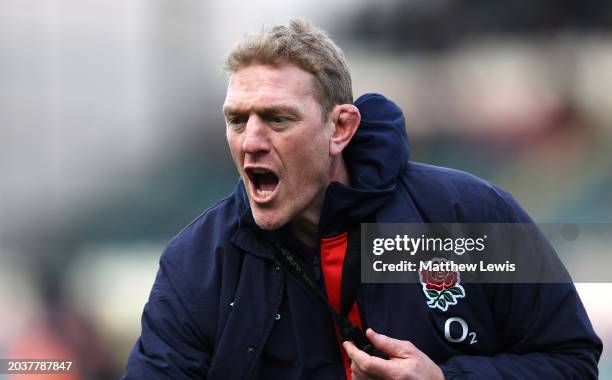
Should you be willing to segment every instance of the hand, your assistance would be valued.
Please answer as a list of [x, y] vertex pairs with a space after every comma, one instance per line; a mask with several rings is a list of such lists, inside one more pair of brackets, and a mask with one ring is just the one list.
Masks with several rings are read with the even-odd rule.
[[414, 346], [411, 342], [394, 339], [381, 334], [376, 333], [371, 329], [367, 329], [366, 335], [374, 346], [379, 350], [389, 355], [389, 360], [382, 359], [378, 357], [372, 356], [359, 349], [350, 341], [345, 341], [343, 345], [348, 355], [352, 361], [351, 368], [353, 380], [387, 379], [400, 380], [426, 379], [429, 380], [444, 380], [445, 377], [442, 371], [429, 357]]

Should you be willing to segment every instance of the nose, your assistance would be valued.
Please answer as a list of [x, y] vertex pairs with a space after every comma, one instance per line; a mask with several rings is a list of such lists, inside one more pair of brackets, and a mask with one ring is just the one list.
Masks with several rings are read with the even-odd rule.
[[264, 123], [256, 116], [250, 116], [246, 125], [244, 138], [242, 147], [244, 152], [248, 154], [255, 154], [269, 152], [270, 147], [268, 131]]

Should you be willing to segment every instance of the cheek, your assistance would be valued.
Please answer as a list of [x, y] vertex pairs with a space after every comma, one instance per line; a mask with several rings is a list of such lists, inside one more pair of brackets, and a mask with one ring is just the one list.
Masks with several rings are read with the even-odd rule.
[[233, 159], [236, 163], [240, 163], [241, 152], [241, 148], [242, 144], [239, 138], [235, 136], [231, 136], [228, 132], [227, 136], [227, 140], [231, 155]]
[[306, 138], [291, 142], [286, 145], [285, 157], [288, 157], [293, 167], [292, 170], [299, 174], [299, 178], [304, 182], [313, 181], [314, 177], [326, 174], [328, 165], [329, 155], [329, 151], [328, 147], [324, 142], [322, 138], [313, 138], [313, 136], [307, 136]]
[[318, 131], [315, 133], [305, 133], [298, 139], [296, 139], [292, 142], [294, 151], [299, 152], [301, 156], [307, 158], [309, 161], [307, 161], [310, 165], [310, 161], [317, 161], [318, 162], [326, 160], [329, 158], [329, 138], [322, 131]]

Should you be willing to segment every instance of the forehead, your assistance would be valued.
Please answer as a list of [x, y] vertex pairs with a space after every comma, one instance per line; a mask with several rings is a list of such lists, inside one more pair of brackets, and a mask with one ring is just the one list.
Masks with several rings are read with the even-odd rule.
[[264, 101], [267, 105], [280, 103], [298, 106], [302, 105], [306, 102], [314, 100], [314, 76], [299, 67], [292, 64], [286, 64], [275, 66], [255, 64], [241, 68], [232, 74], [229, 81], [224, 107], [239, 108], [248, 107]]

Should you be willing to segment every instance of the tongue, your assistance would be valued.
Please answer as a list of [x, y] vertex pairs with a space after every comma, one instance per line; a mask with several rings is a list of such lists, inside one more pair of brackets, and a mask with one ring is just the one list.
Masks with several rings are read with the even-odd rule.
[[258, 186], [260, 190], [267, 191], [272, 191], [275, 189], [278, 182], [278, 177], [275, 175], [271, 173], [267, 173], [259, 176], [258, 181]]

